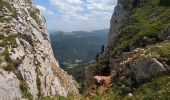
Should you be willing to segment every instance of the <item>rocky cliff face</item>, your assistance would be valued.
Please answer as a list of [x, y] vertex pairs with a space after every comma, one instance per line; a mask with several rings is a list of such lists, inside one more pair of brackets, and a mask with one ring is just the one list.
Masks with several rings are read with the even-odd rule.
[[[91, 66], [86, 68], [86, 73], [88, 74], [90, 69], [94, 69], [93, 76], [98, 75], [112, 75], [114, 83], [126, 93], [135, 91], [135, 86], [139, 85], [148, 80], [150, 80], [154, 77], [160, 76], [162, 75], [169, 74], [170, 68], [170, 39], [169, 41], [170, 34], [169, 27], [170, 21], [168, 16], [170, 16], [170, 7], [168, 4], [169, 0], [118, 0], [118, 3], [111, 20], [111, 25], [108, 40], [108, 46], [104, 53], [102, 53], [95, 63]], [[87, 79], [88, 79], [92, 79], [88, 75]], [[89, 84], [92, 81], [87, 80]]]
[[115, 10], [112, 16], [110, 23], [110, 28], [108, 38], [108, 42], [107, 42], [109, 47], [109, 44], [111, 47], [111, 44], [110, 44], [113, 38], [115, 37], [116, 33], [119, 29], [123, 23], [123, 21], [127, 18], [128, 14], [128, 10], [127, 12], [124, 8], [124, 2], [126, 1], [122, 0], [118, 0], [117, 7], [116, 5]]
[[58, 63], [55, 59], [53, 55], [52, 48], [51, 48], [49, 36], [46, 28], [45, 21], [44, 17], [42, 16], [40, 11], [35, 7], [31, 0], [0, 0], [0, 98], [4, 100], [17, 99], [26, 98], [33, 99], [37, 99], [41, 96], [47, 96], [56, 95], [65, 96], [69, 94], [78, 94], [78, 85], [72, 77], [68, 75], [65, 71], [60, 68]]

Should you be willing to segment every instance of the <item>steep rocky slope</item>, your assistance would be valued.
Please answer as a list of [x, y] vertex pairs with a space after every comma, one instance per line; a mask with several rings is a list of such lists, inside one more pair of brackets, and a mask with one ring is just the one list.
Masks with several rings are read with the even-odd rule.
[[65, 96], [69, 94], [78, 94], [78, 86], [74, 79], [65, 72], [64, 70], [60, 69], [58, 62], [54, 58], [48, 34], [45, 23], [45, 20], [40, 11], [33, 5], [31, 0], [0, 0], [0, 98], [4, 100], [17, 99], [26, 98], [33, 99], [37, 99], [41, 96], [45, 96], [58, 95]]
[[[88, 83], [94, 83], [95, 81], [93, 77], [96, 75], [107, 76], [113, 76], [113, 83], [119, 88], [122, 93], [137, 93], [134, 95], [143, 95], [143, 100], [147, 96], [153, 99], [155, 95], [156, 96], [160, 96], [160, 98], [169, 98], [167, 94], [168, 94], [169, 88], [166, 89], [162, 86], [169, 86], [169, 81], [163, 82], [161, 78], [157, 78], [159, 76], [165, 76], [163, 79], [168, 80], [170, 68], [170, 25], [170, 4], [169, 0], [118, 0], [118, 3], [111, 20], [111, 25], [108, 40], [108, 46], [104, 52], [100, 56], [91, 66], [86, 68], [86, 75]], [[135, 92], [143, 83], [150, 93], [148, 95], [143, 93], [142, 91]], [[159, 83], [158, 88], [147, 85], [149, 82], [153, 83], [152, 79], [156, 77], [156, 84]], [[162, 94], [154, 91], [162, 91], [165, 95]]]

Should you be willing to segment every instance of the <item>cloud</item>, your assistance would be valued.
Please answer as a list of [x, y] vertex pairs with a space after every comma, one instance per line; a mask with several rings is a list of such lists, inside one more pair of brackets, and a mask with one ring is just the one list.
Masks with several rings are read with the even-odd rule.
[[[106, 18], [111, 17], [111, 14], [114, 8], [115, 2], [114, 4], [114, 0], [88, 0], [84, 1], [80, 0], [50, 0], [51, 5], [53, 5], [57, 8], [56, 10], [61, 13], [63, 14], [63, 18], [70, 20], [69, 19], [69, 18], [74, 17], [81, 20], [86, 20], [91, 18], [88, 17], [95, 17], [93, 16]], [[87, 12], [89, 13], [86, 13]]]
[[[49, 0], [50, 4], [52, 7], [53, 8], [49, 10], [55, 11], [56, 18], [53, 19], [53, 20], [49, 18], [50, 29], [56, 28], [57, 26], [58, 30], [70, 31], [77, 30], [85, 30], [89, 31], [96, 29], [109, 28], [110, 22], [111, 17], [115, 6], [117, 2], [117, 0]], [[51, 13], [52, 16], [55, 13]], [[47, 10], [46, 11], [47, 13]]]
[[40, 5], [36, 5], [36, 6], [40, 11], [45, 12], [46, 10], [46, 8], [45, 7]]
[[53, 11], [49, 11], [49, 10], [45, 13], [48, 15], [54, 15], [54, 12]]
[[39, 5], [36, 5], [37, 8], [43, 13], [47, 15], [51, 15], [49, 16], [54, 15], [53, 11], [47, 10], [47, 8], [43, 6]]
[[50, 0], [51, 4], [57, 7], [57, 10], [61, 13], [69, 15], [76, 15], [77, 12], [81, 10], [83, 10], [83, 8], [82, 8], [84, 4], [84, 2], [80, 0]]
[[86, 16], [77, 16], [78, 19], [83, 20], [87, 20], [90, 19]]
[[113, 9], [114, 8], [113, 4], [114, 5], [113, 3], [115, 2], [110, 2], [113, 0], [99, 0], [101, 1], [97, 0], [87, 0], [87, 8], [90, 10], [105, 11], [109, 11]]

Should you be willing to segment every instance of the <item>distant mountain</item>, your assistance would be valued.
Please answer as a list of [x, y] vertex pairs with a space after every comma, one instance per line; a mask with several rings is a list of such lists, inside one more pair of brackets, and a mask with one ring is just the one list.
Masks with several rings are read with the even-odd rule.
[[96, 54], [100, 49], [102, 45], [106, 44], [107, 35], [108, 33], [108, 29], [104, 29], [102, 30], [96, 30], [91, 32], [79, 31], [67, 32], [57, 31], [50, 34], [51, 42], [53, 50], [55, 57], [59, 59], [59, 61], [62, 65], [65, 62], [73, 63], [77, 60], [82, 60], [84, 62], [94, 59], [94, 58]]

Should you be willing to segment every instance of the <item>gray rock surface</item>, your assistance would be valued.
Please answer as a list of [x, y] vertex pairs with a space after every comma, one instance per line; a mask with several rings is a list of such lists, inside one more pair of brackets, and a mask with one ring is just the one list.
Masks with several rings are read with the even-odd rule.
[[90, 84], [91, 85], [95, 83], [95, 78], [94, 80], [95, 74], [93, 66], [94, 65], [90, 66], [89, 66], [85, 68], [85, 76], [87, 84]]
[[21, 98], [21, 95], [19, 87], [20, 87], [20, 84], [15, 74], [12, 72], [9, 73], [5, 71], [0, 69], [0, 99], [3, 100], [11, 100], [15, 99], [16, 100]]
[[158, 37], [162, 40], [170, 39], [170, 26], [166, 27], [164, 31], [159, 34]]
[[113, 45], [112, 42], [115, 37], [117, 32], [118, 32], [119, 29], [122, 25], [124, 21], [124, 20], [128, 18], [128, 10], [124, 8], [125, 2], [131, 2], [129, 4], [134, 0], [118, 0], [117, 6], [116, 6], [110, 22], [110, 28], [108, 38], [108, 42], [107, 40], [108, 45], [107, 43], [108, 47], [109, 47]]
[[137, 60], [133, 62], [132, 66], [134, 66], [134, 74], [137, 82], [140, 82], [142, 80], [146, 80], [158, 75], [159, 75], [167, 70], [165, 69], [163, 64], [158, 61], [157, 59], [153, 58], [152, 59], [146, 60]]
[[[3, 91], [0, 95], [1, 98], [5, 98], [7, 94], [12, 96], [9, 98], [16, 99], [13, 97], [21, 98], [22, 92], [19, 87], [19, 83], [21, 79], [25, 81], [27, 85], [27, 92], [31, 93], [34, 99], [38, 99], [38, 95], [47, 96], [58, 95], [62, 96], [66, 96], [71, 93], [72, 94], [78, 94], [78, 85], [72, 76], [70, 76], [63, 70], [59, 66], [58, 61], [55, 60], [50, 43], [49, 35], [48, 34], [45, 23], [45, 20], [40, 11], [34, 5], [31, 0], [2, 0], [3, 9], [0, 9], [0, 15], [3, 15], [3, 17], [0, 17], [0, 35], [2, 39], [0, 39], [0, 54], [2, 54], [0, 58], [0, 63], [1, 61], [0, 67], [3, 73], [10, 73], [8, 77], [0, 77], [1, 82], [0, 87], [4, 87], [6, 89], [0, 91]], [[4, 69], [8, 66], [6, 65], [12, 65], [7, 67], [13, 68], [10, 70]], [[9, 81], [9, 84], [5, 84], [6, 81]], [[16, 83], [12, 82], [16, 80]], [[12, 79], [10, 82], [10, 78]]]

